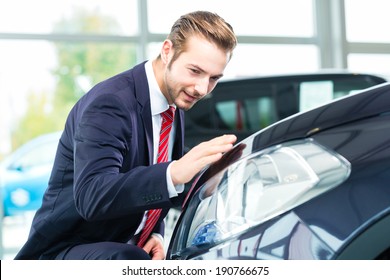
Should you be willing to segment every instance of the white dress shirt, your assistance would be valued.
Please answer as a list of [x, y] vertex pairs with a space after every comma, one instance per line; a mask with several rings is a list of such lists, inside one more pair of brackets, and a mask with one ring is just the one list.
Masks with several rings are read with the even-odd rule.
[[[160, 114], [165, 111], [171, 106], [177, 107], [174, 104], [170, 105], [161, 91], [159, 87], [153, 71], [152, 63], [151, 59], [145, 63], [145, 69], [149, 87], [150, 98], [151, 104], [151, 109], [153, 128], [153, 164], [157, 164], [157, 155], [158, 151], [160, 134], [162, 118]], [[169, 197], [175, 197], [184, 190], [184, 185], [178, 185], [175, 187], [173, 183], [171, 178], [170, 171], [171, 163], [167, 169], [166, 175]], [[176, 121], [174, 121], [169, 137], [168, 150], [168, 161], [172, 161], [172, 153], [176, 131]], [[147, 215], [147, 211], [146, 211], [142, 221], [135, 234], [137, 234], [141, 231], [145, 224]], [[159, 236], [162, 240], [162, 236], [158, 234], [154, 235]]]

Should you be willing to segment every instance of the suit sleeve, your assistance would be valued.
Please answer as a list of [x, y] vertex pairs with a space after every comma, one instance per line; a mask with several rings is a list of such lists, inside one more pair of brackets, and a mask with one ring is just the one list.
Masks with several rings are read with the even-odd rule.
[[142, 212], [149, 209], [172, 207], [169, 197], [166, 184], [166, 172], [169, 162], [148, 166], [133, 166], [127, 173], [120, 173], [125, 155], [129, 153], [137, 153], [136, 147], [132, 145], [134, 137], [137, 137], [138, 130], [133, 127], [138, 117], [136, 111], [130, 109], [115, 95], [107, 94], [99, 97], [86, 107], [76, 128], [74, 143], [75, 148], [74, 155], [75, 172], [74, 181], [74, 197], [77, 210], [85, 220], [99, 220], [119, 218], [124, 216]]

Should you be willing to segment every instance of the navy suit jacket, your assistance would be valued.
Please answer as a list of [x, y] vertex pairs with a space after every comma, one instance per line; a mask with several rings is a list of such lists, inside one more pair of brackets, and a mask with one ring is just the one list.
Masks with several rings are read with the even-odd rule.
[[[163, 219], [170, 207], [175, 205], [175, 200], [169, 198], [166, 182], [166, 172], [169, 162], [152, 165], [153, 149], [153, 136], [149, 89], [143, 62], [142, 63], [97, 85], [79, 100], [69, 114], [64, 131], [60, 139], [52, 172], [42, 205], [35, 215], [27, 242], [18, 253], [15, 259], [31, 259], [48, 258], [73, 245], [105, 241], [126, 242], [133, 236], [142, 219], [145, 210], [163, 207], [163, 214], [153, 231], [164, 235]], [[177, 160], [182, 156], [184, 136], [184, 111], [177, 110], [175, 116], [177, 126], [172, 158]]]

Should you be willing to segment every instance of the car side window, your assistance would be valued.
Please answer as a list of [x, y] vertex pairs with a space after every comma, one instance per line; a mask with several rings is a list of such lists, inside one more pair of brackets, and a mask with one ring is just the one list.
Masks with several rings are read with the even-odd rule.
[[[249, 98], [242, 100], [234, 100], [220, 101], [215, 104], [217, 113], [222, 121], [220, 123], [229, 129], [239, 131], [255, 131], [265, 127], [276, 121], [277, 118], [275, 112], [275, 101], [269, 96], [262, 96], [255, 98]], [[223, 129], [223, 126], [218, 126], [217, 129]]]
[[305, 111], [324, 104], [329, 102], [334, 99], [342, 97], [347, 95], [354, 94], [371, 85], [369, 85], [357, 80], [353, 81], [349, 79], [341, 79], [339, 80], [336, 79], [332, 80], [326, 80], [308, 81], [304, 81], [299, 83], [299, 112]]
[[299, 98], [299, 111], [305, 111], [326, 103], [334, 99], [334, 83], [331, 81], [312, 81], [308, 82], [304, 82], [300, 83]]

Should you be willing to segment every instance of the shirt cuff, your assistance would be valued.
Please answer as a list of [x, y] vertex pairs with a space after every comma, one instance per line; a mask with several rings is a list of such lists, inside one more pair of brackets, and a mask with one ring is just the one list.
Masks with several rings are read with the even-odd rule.
[[183, 192], [184, 190], [184, 184], [181, 184], [174, 186], [172, 180], [170, 171], [172, 162], [171, 164], [169, 164], [167, 169], [166, 172], [166, 176], [168, 193], [170, 198], [178, 196], [178, 194]]
[[152, 233], [151, 237], [152, 236], [155, 236], [156, 237], [160, 240], [163, 245], [164, 243], [164, 239], [161, 234], [157, 233]]

